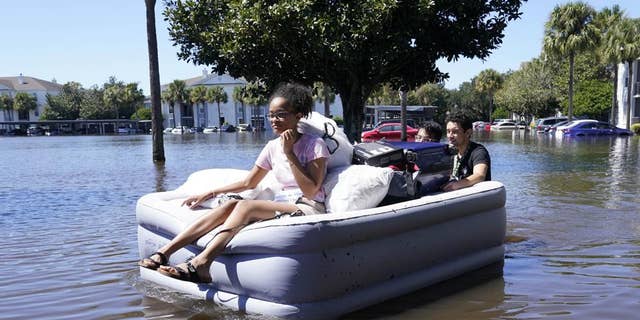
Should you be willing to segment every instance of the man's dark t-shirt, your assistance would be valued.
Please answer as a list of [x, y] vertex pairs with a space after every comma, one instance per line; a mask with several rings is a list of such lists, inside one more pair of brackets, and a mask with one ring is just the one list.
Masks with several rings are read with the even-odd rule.
[[460, 164], [456, 166], [456, 162], [454, 160], [454, 172], [452, 172], [452, 178], [459, 180], [467, 177], [473, 174], [473, 167], [478, 164], [482, 163], [487, 164], [488, 167], [485, 179], [485, 181], [491, 181], [491, 163], [489, 153], [483, 145], [470, 141], [469, 146], [465, 153], [460, 160]]

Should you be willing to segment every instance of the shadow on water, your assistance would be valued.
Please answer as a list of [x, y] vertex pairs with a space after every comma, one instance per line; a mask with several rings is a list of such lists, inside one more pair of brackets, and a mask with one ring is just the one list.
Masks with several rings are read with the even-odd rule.
[[[409, 294], [394, 298], [367, 308], [346, 315], [341, 319], [423, 319], [427, 318], [436, 319], [483, 319], [499, 317], [505, 313], [498, 307], [504, 302], [504, 284], [503, 273], [504, 261], [500, 261], [449, 280], [444, 281]], [[475, 318], [470, 314], [480, 314], [483, 316]], [[465, 295], [464, 300], [458, 295]], [[461, 305], [460, 300], [467, 301]]]

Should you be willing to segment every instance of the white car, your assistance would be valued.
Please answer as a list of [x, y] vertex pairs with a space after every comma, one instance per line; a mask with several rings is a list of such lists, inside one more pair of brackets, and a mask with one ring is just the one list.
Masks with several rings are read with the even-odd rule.
[[173, 134], [191, 134], [195, 133], [195, 129], [194, 129], [184, 126], [176, 128], [175, 128], [170, 132]]
[[558, 126], [555, 129], [555, 135], [558, 136], [563, 136], [564, 134], [564, 129], [571, 128], [583, 123], [590, 122], [597, 122], [597, 120], [587, 119], [582, 119], [580, 120], [574, 120], [570, 121], [564, 125]]
[[214, 126], [210, 126], [203, 129], [203, 133], [213, 133], [218, 132], [218, 127]]
[[491, 125], [491, 130], [510, 130], [517, 129], [517, 127], [516, 123], [508, 121], [501, 121], [503, 122], [499, 122], [493, 125]]
[[175, 128], [170, 127], [169, 128], [165, 128], [163, 131], [163, 133], [172, 133], [172, 130]]

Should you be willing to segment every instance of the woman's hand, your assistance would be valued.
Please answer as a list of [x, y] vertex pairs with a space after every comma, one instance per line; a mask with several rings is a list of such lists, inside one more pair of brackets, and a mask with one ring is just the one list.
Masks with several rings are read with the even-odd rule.
[[288, 129], [283, 132], [280, 135], [281, 140], [284, 153], [287, 154], [293, 154], [293, 146], [295, 143], [297, 139], [297, 132], [292, 129]]
[[182, 202], [181, 206], [187, 205], [190, 209], [193, 209], [197, 207], [202, 203], [214, 197], [215, 197], [216, 193], [212, 191], [198, 195], [192, 196], [191, 196]]

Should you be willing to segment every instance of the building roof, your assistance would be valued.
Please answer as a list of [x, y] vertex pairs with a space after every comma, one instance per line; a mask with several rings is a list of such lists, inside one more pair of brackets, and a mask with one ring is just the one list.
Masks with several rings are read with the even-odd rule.
[[[378, 110], [376, 111], [401, 111], [401, 106], [395, 105], [367, 105], [366, 108]], [[407, 106], [407, 111], [422, 111], [426, 109], [436, 109], [439, 107], [435, 106]]]
[[6, 87], [10, 90], [21, 91], [60, 91], [64, 87], [60, 84], [32, 77], [19, 75], [15, 77], [0, 77], [0, 86]]
[[[193, 87], [201, 85], [207, 86], [218, 85], [220, 86], [225, 85], [245, 85], [246, 81], [242, 78], [234, 78], [226, 74], [220, 75], [209, 73], [208, 74], [205, 68], [202, 75], [195, 77], [187, 79], [180, 79], [185, 82], [187, 88]], [[161, 91], [165, 91], [169, 84], [168, 83], [161, 86]]]

